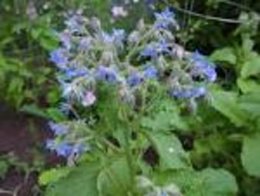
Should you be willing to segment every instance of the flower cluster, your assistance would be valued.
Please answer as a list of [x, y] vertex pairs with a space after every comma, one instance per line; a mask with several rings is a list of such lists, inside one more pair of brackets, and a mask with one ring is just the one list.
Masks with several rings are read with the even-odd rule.
[[86, 145], [86, 141], [87, 141], [89, 136], [86, 136], [88, 132], [85, 129], [83, 133], [82, 127], [85, 126], [83, 122], [79, 121], [76, 122], [70, 123], [56, 123], [50, 122], [49, 125], [50, 128], [56, 138], [54, 139], [48, 139], [46, 143], [46, 147], [51, 150], [56, 152], [58, 156], [69, 157], [76, 156], [81, 154], [89, 150], [89, 145]]
[[[135, 104], [135, 96], [137, 92], [148, 86], [154, 81], [167, 88], [170, 96], [177, 99], [193, 100], [203, 96], [207, 93], [207, 84], [216, 81], [216, 74], [214, 65], [198, 52], [189, 52], [175, 42], [175, 38], [173, 32], [178, 30], [179, 27], [175, 18], [175, 14], [168, 8], [160, 13], [155, 13], [155, 22], [151, 25], [146, 24], [141, 20], [134, 31], [128, 34], [122, 29], [114, 29], [110, 32], [107, 32], [102, 29], [100, 21], [96, 18], [89, 19], [84, 17], [80, 11], [73, 15], [69, 15], [65, 23], [67, 28], [62, 32], [58, 34], [61, 44], [60, 48], [53, 51], [50, 56], [51, 61], [56, 65], [59, 70], [59, 74], [58, 79], [60, 82], [64, 98], [68, 105], [80, 104], [84, 107], [88, 107], [98, 102], [98, 91], [99, 85], [109, 85], [118, 89], [118, 95], [121, 96], [121, 100], [127, 100], [128, 103]], [[65, 143], [57, 144], [50, 140], [48, 147], [55, 150], [59, 154], [66, 157], [74, 151], [81, 152], [81, 147], [76, 144], [72, 146]], [[67, 128], [60, 125], [51, 125], [55, 135], [68, 134]], [[166, 70], [169, 74], [165, 76]]]

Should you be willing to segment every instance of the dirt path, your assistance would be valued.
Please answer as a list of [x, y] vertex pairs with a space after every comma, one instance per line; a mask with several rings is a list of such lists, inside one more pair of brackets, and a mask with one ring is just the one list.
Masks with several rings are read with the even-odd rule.
[[[3, 104], [0, 104], [0, 156], [5, 155], [12, 153], [20, 161], [29, 165], [35, 160], [35, 156], [41, 157], [45, 161], [44, 165], [47, 166], [54, 165], [61, 162], [59, 158], [44, 151], [44, 142], [46, 138], [51, 136], [47, 126], [46, 127], [46, 122], [23, 114], [18, 114], [5, 107]], [[17, 196], [34, 196], [38, 192], [36, 184], [37, 184], [37, 172], [32, 172], [26, 175], [23, 171], [19, 171], [14, 167], [10, 167], [6, 175], [5, 179], [0, 179], [0, 190], [2, 189], [12, 191], [17, 191]], [[0, 193], [0, 196], [7, 196], [11, 194]]]

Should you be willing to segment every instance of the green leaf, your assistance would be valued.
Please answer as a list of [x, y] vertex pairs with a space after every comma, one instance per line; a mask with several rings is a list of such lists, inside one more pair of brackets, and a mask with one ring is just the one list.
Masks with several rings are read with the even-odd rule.
[[235, 177], [229, 172], [223, 169], [216, 169], [208, 168], [199, 173], [199, 177], [203, 182], [203, 191], [205, 196], [229, 196], [234, 195], [238, 192], [238, 188]]
[[202, 183], [198, 177], [196, 173], [196, 172], [191, 169], [192, 170], [168, 170], [163, 172], [155, 173], [154, 175], [154, 179], [155, 183], [160, 185], [163, 186], [173, 183], [174, 183], [181, 189], [181, 193], [186, 196], [202, 196], [202, 194], [199, 194], [202, 192], [200, 188]]
[[65, 115], [58, 109], [56, 108], [48, 108], [46, 111], [46, 115], [54, 121], [58, 122], [66, 119]]
[[215, 53], [211, 54], [210, 59], [214, 61], [217, 61], [226, 62], [233, 65], [236, 64], [237, 59], [232, 48], [227, 47], [227, 48], [220, 49], [213, 52]]
[[39, 108], [37, 105], [33, 104], [29, 105], [27, 105], [21, 106], [23, 107], [19, 110], [22, 112], [23, 112], [33, 115], [44, 118], [47, 118], [47, 116], [43, 109]]
[[211, 103], [212, 106], [221, 113], [225, 116], [230, 119], [231, 122], [238, 126], [247, 125], [248, 123], [248, 115], [245, 111], [241, 109], [238, 103], [238, 96], [236, 93], [218, 90], [213, 90], [215, 91], [211, 91], [212, 98]]
[[202, 172], [198, 172], [191, 170], [169, 170], [155, 175], [155, 180], [161, 184], [165, 185], [167, 184], [174, 183], [180, 188], [183, 195], [188, 196], [235, 196], [238, 190], [237, 184], [235, 179], [233, 175], [227, 171], [223, 169], [216, 169], [208, 168], [201, 171]]
[[251, 53], [253, 49], [254, 43], [255, 42], [251, 39], [247, 38], [243, 38], [242, 43], [242, 48], [244, 53], [247, 54]]
[[82, 165], [74, 169], [64, 178], [62, 178], [57, 182], [48, 186], [46, 191], [45, 196], [74, 196], [72, 195], [81, 196], [98, 196], [97, 183], [97, 177], [100, 171], [100, 165], [97, 163], [90, 163], [92, 164], [88, 164]]
[[59, 102], [60, 98], [60, 92], [58, 91], [59, 90], [54, 88], [49, 91], [51, 92], [48, 92], [47, 97], [48, 104], [49, 102], [52, 106], [53, 105]]
[[48, 170], [41, 173], [39, 177], [39, 184], [42, 185], [46, 185], [57, 182], [62, 178], [68, 175], [70, 171], [70, 169], [68, 168], [54, 168], [49, 170]]
[[241, 70], [241, 77], [243, 78], [247, 78], [251, 76], [259, 76], [260, 72], [260, 56], [257, 56], [255, 57], [244, 63], [244, 64]]
[[124, 157], [115, 161], [110, 165], [106, 166], [100, 173], [98, 177], [98, 187], [99, 193], [100, 195], [109, 196], [120, 195], [124, 195], [128, 192], [127, 191], [131, 190], [131, 186], [132, 186], [130, 178], [130, 173], [128, 165], [125, 157]]
[[243, 93], [251, 93], [256, 92], [260, 93], [260, 84], [258, 84], [255, 80], [247, 79], [243, 79], [239, 78], [237, 81], [237, 83], [239, 87]]
[[158, 113], [153, 117], [144, 117], [142, 120], [142, 126], [152, 130], [155, 131], [167, 131], [175, 129], [183, 130], [187, 130], [188, 128], [187, 124], [182, 120], [178, 114], [167, 112], [162, 111]]
[[162, 170], [171, 169], [177, 169], [186, 168], [190, 167], [190, 161], [188, 155], [184, 150], [180, 142], [177, 137], [176, 137], [172, 134], [166, 134], [162, 132], [149, 132], [148, 134], [153, 143], [154, 144], [160, 159], [160, 167]]
[[250, 114], [250, 117], [254, 118], [258, 118], [259, 120], [260, 114], [260, 94], [258, 93], [249, 93], [249, 94], [241, 96], [239, 99], [239, 104], [242, 109], [246, 111]]
[[244, 137], [243, 143], [243, 147], [241, 157], [243, 166], [249, 175], [260, 177], [260, 133], [258, 133], [253, 135]]

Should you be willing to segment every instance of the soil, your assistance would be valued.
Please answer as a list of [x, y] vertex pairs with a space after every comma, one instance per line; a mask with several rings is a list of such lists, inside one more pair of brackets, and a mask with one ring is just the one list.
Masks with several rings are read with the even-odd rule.
[[[4, 156], [11, 153], [17, 158], [18, 162], [25, 163], [30, 165], [34, 162], [35, 156], [40, 157], [44, 160], [45, 167], [49, 167], [62, 162], [62, 160], [54, 155], [49, 155], [51, 154], [44, 149], [44, 141], [51, 136], [45, 121], [41, 119], [35, 119], [34, 117], [28, 116], [24, 114], [17, 114], [17, 112], [11, 110], [2, 104], [0, 104], [0, 156]], [[37, 173], [33, 171], [26, 175], [25, 175], [24, 171], [20, 171], [14, 166], [9, 169], [4, 179], [0, 179], [0, 196], [7, 196], [11, 194], [1, 193], [1, 190], [13, 191], [17, 191], [17, 196], [34, 196], [36, 192], [40, 193], [37, 189]]]

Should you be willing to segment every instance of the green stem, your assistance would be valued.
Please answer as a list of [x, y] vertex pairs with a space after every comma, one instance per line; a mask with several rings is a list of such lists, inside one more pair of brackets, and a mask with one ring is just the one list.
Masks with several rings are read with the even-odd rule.
[[126, 156], [126, 160], [129, 168], [130, 179], [132, 187], [132, 193], [135, 193], [135, 167], [133, 163], [133, 159], [130, 145], [131, 135], [131, 129], [128, 127], [132, 127], [131, 125], [131, 121], [130, 123], [129, 121], [124, 107], [122, 110], [123, 117], [127, 124], [127, 128], [123, 130], [124, 137], [125, 143], [124, 148]]

